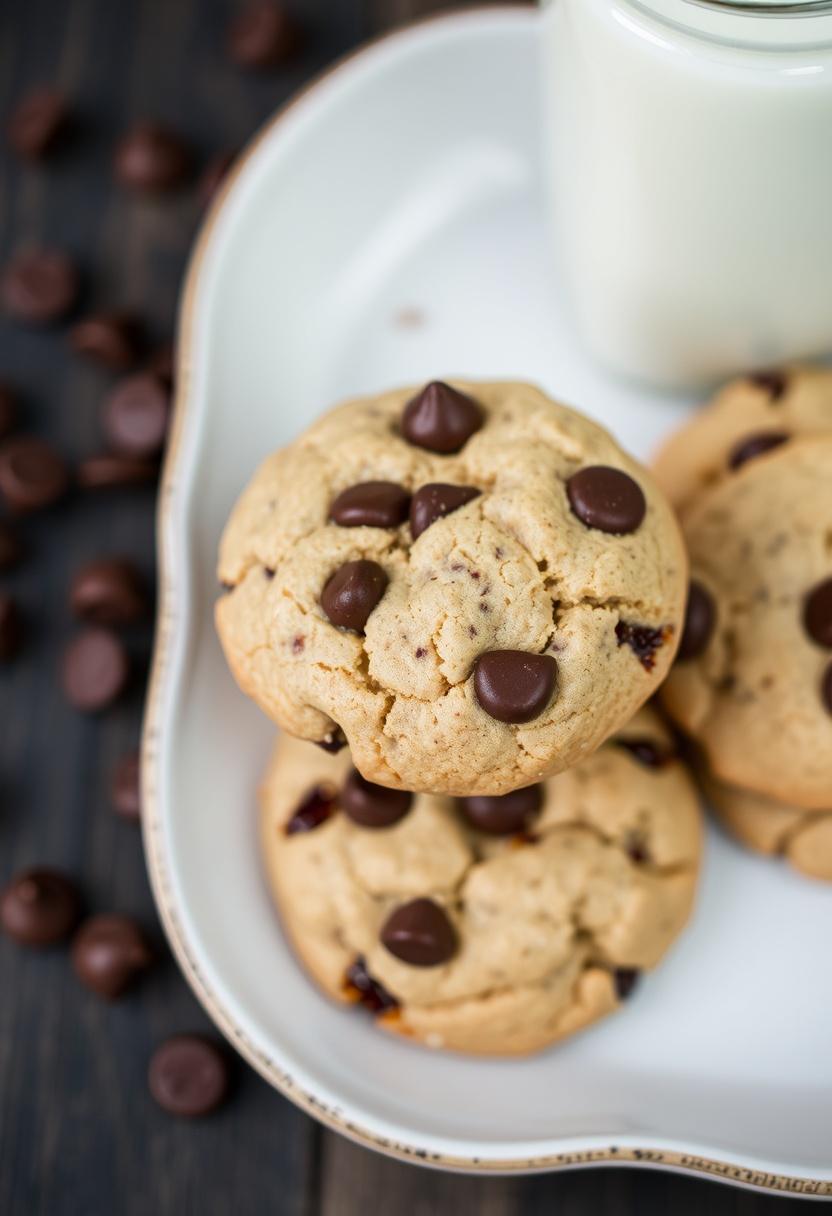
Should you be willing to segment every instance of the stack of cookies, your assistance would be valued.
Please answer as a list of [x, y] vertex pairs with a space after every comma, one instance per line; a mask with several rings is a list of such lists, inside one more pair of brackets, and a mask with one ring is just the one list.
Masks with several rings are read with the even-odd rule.
[[691, 560], [692, 578], [685, 631], [677, 662], [662, 692], [669, 714], [693, 740], [704, 786], [724, 825], [745, 844], [760, 852], [783, 855], [802, 873], [832, 882], [832, 370], [798, 367], [734, 381], [665, 445], [656, 462], [656, 474], [679, 512]]
[[682, 930], [692, 905], [700, 857], [700, 825], [696, 793], [666, 725], [645, 704], [667, 675], [682, 634], [689, 565], [673, 510], [648, 473], [626, 455], [603, 429], [527, 384], [436, 383], [346, 403], [264, 463], [236, 505], [221, 544], [217, 629], [238, 683], [283, 730], [262, 788], [263, 852], [274, 892], [296, 953], [319, 984], [336, 999], [363, 1004], [384, 1027], [430, 1045], [486, 1053], [528, 1052], [561, 1038], [616, 1009]]

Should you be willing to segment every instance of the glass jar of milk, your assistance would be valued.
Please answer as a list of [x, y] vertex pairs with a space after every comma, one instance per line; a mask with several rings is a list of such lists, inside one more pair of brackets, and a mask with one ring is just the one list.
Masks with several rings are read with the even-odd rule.
[[767, 0], [550, 0], [544, 9], [544, 66], [552, 213], [560, 258], [586, 344], [604, 363], [624, 373], [670, 386], [690, 386], [744, 369], [832, 351], [832, 1], [792, 3]]

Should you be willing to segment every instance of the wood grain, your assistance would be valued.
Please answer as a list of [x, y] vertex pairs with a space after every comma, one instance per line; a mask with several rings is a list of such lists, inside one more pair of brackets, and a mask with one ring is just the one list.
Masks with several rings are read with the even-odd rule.
[[[65, 704], [54, 680], [62, 649], [73, 629], [65, 603], [73, 568], [92, 555], [128, 553], [153, 577], [153, 494], [127, 490], [96, 501], [74, 500], [22, 527], [31, 556], [19, 572], [0, 579], [20, 600], [27, 622], [26, 649], [18, 661], [0, 670], [0, 883], [25, 864], [54, 863], [79, 876], [90, 909], [132, 912], [155, 934], [162, 962], [134, 997], [110, 1008], [79, 987], [62, 949], [31, 955], [0, 939], [0, 1213], [4, 1216], [257, 1216], [265, 1212], [288, 1216], [477, 1212], [482, 1216], [587, 1213], [741, 1213], [785, 1211], [789, 1201], [771, 1201], [669, 1176], [600, 1171], [533, 1179], [471, 1179], [441, 1175], [384, 1160], [319, 1128], [241, 1065], [234, 1100], [213, 1118], [191, 1124], [176, 1122], [155, 1108], [146, 1091], [147, 1060], [155, 1044], [167, 1034], [209, 1026], [165, 952], [146, 879], [138, 833], [110, 810], [107, 787], [114, 763], [138, 741], [144, 677], [151, 641], [150, 624], [130, 635], [137, 673], [131, 697], [99, 721], [80, 717]], [[0, 0], [0, 114], [34, 83], [57, 81], [72, 99], [78, 130], [64, 151], [42, 168], [20, 167], [4, 147], [0, 153], [0, 260], [23, 243], [55, 244], [74, 252], [85, 269], [85, 307], [131, 306], [147, 319], [153, 341], [170, 334], [185, 260], [201, 212], [192, 189], [159, 203], [136, 200], [113, 187], [110, 172], [113, 141], [129, 122], [144, 116], [171, 123], [190, 139], [198, 165], [216, 151], [237, 147], [310, 75], [373, 33], [443, 7], [442, 0], [296, 0], [309, 37], [300, 59], [273, 74], [245, 75], [226, 63], [222, 35], [235, 5], [231, 0]], [[48, 436], [74, 460], [99, 449], [99, 409], [110, 380], [69, 356], [64, 329], [31, 333], [0, 320], [0, 376], [21, 390], [25, 428]]]

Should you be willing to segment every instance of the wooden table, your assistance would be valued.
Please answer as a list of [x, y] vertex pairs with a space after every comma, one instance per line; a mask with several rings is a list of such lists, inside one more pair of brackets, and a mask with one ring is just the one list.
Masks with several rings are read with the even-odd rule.
[[[134, 914], [156, 935], [163, 962], [132, 997], [110, 1007], [79, 987], [62, 949], [35, 955], [0, 940], [0, 1213], [4, 1216], [252, 1216], [256, 1214], [475, 1213], [491, 1216], [513, 1213], [782, 1213], [797, 1201], [757, 1197], [705, 1182], [646, 1172], [599, 1170], [530, 1179], [472, 1179], [443, 1175], [385, 1160], [323, 1130], [240, 1064], [234, 1099], [217, 1116], [191, 1124], [175, 1121], [153, 1105], [145, 1081], [148, 1057], [156, 1042], [172, 1032], [207, 1028], [207, 1021], [165, 951], [148, 888], [138, 830], [111, 813], [107, 785], [116, 759], [139, 741], [143, 677], [123, 704], [96, 721], [72, 712], [59, 692], [54, 673], [73, 627], [66, 605], [69, 578], [80, 561], [103, 554], [130, 553], [153, 579], [153, 491], [138, 489], [70, 500], [65, 508], [25, 522], [29, 558], [18, 572], [2, 576], [2, 585], [18, 596], [28, 624], [25, 653], [0, 671], [0, 881], [32, 862], [60, 865], [79, 876], [90, 908]], [[363, 39], [443, 4], [414, 0], [296, 0], [310, 35], [304, 53], [285, 68], [263, 75], [245, 74], [229, 65], [223, 53], [223, 33], [233, 0], [4, 0], [0, 5], [0, 112], [36, 82], [57, 83], [74, 99], [78, 129], [68, 146], [42, 168], [21, 168], [5, 147], [0, 153], [0, 258], [26, 241], [56, 244], [76, 253], [86, 273], [85, 307], [133, 307], [146, 317], [155, 340], [171, 333], [180, 278], [201, 210], [192, 189], [160, 202], [138, 201], [113, 187], [109, 168], [114, 139], [131, 119], [150, 116], [171, 123], [191, 140], [200, 159], [240, 145], [308, 77]], [[99, 410], [109, 379], [68, 353], [65, 328], [33, 333], [1, 321], [0, 377], [20, 388], [26, 429], [45, 434], [75, 460], [100, 448]], [[149, 626], [130, 639], [137, 669], [145, 670], [152, 640]]]

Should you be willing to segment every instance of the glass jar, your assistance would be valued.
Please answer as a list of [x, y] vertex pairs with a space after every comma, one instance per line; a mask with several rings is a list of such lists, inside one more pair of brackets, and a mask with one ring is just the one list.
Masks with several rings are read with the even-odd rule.
[[797, 2], [699, 0], [552, 0], [545, 6], [543, 42], [547, 149], [554, 235], [580, 329], [591, 350], [609, 367], [666, 386], [694, 386], [744, 369], [832, 351], [832, 4], [827, 0]]

